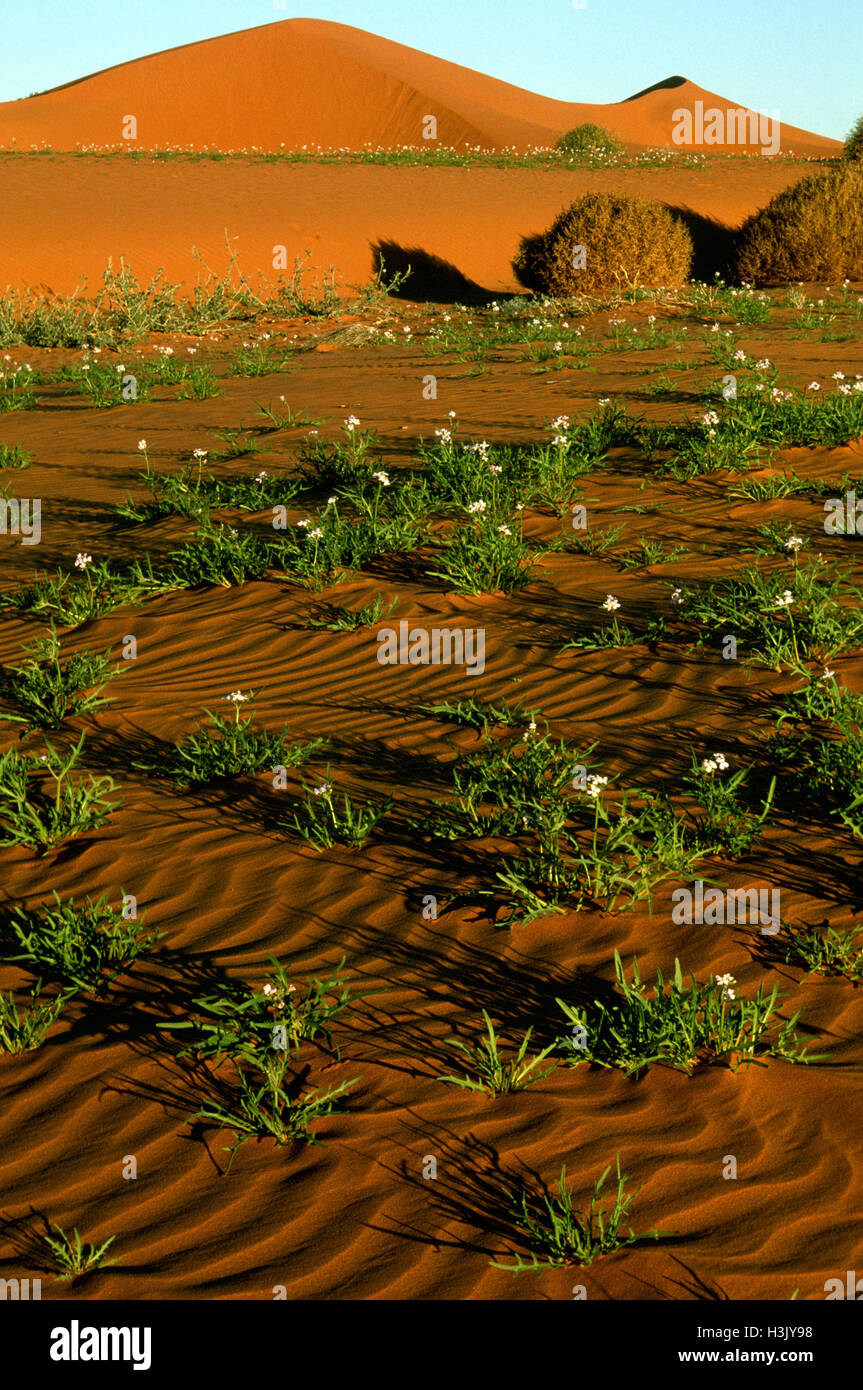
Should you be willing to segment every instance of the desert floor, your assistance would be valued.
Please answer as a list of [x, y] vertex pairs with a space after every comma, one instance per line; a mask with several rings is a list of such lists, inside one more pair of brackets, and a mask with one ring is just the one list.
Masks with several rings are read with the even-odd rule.
[[[824, 1280], [859, 1267], [863, 1139], [858, 1118], [863, 1016], [859, 987], [768, 959], [753, 927], [674, 926], [667, 882], [648, 910], [568, 912], [508, 931], [476, 901], [424, 921], [422, 899], [470, 890], [503, 852], [498, 842], [434, 843], [405, 826], [443, 796], [453, 755], [478, 747], [478, 733], [419, 712], [419, 704], [476, 694], [538, 707], [556, 737], [585, 748], [619, 786], [677, 785], [696, 755], [722, 749], [736, 768], [756, 759], [769, 703], [795, 680], [667, 637], [614, 650], [560, 653], [566, 639], [598, 622], [608, 592], [634, 627], [669, 609], [670, 581], [697, 583], [739, 570], [772, 520], [863, 576], [855, 537], [826, 537], [818, 494], [762, 502], [728, 495], [741, 476], [728, 470], [676, 481], [624, 447], [581, 482], [593, 532], [625, 524], [604, 555], [578, 551], [567, 515], [529, 506], [525, 537], [565, 547], [542, 556], [529, 586], [511, 595], [457, 595], [430, 575], [431, 547], [378, 561], [319, 593], [279, 578], [167, 593], [67, 632], [64, 650], [118, 653], [130, 633], [139, 652], [109, 689], [113, 703], [49, 736], [63, 746], [86, 730], [85, 768], [115, 777], [123, 803], [102, 827], [41, 857], [24, 848], [0, 849], [1, 902], [132, 893], [163, 940], [100, 1000], [78, 998], [36, 1052], [2, 1058], [0, 1273], [38, 1272], [34, 1235], [48, 1219], [94, 1240], [116, 1234], [116, 1266], [46, 1290], [47, 1298], [266, 1299], [282, 1284], [290, 1298], [567, 1299], [583, 1283], [591, 1299], [822, 1298]], [[152, 400], [97, 410], [55, 372], [83, 356], [75, 349], [8, 348], [7, 371], [26, 361], [43, 374], [36, 407], [0, 415], [0, 439], [33, 455], [30, 468], [0, 473], [10, 495], [44, 500], [39, 551], [0, 536], [4, 595], [38, 571], [68, 570], [82, 549], [99, 561], [164, 556], [195, 528], [180, 517], [129, 525], [112, 512], [129, 494], [142, 498], [140, 438], [159, 472], [179, 467], [200, 447], [219, 476], [294, 474], [308, 436], [339, 441], [351, 413], [375, 434], [374, 456], [396, 481], [416, 460], [412, 449], [457, 414], [459, 440], [524, 445], [547, 439], [554, 416], [586, 417], [606, 397], [655, 422], [693, 419], [722, 373], [701, 334], [729, 314], [651, 299], [602, 307], [577, 318], [598, 348], [587, 365], [534, 358], [520, 346], [484, 349], [496, 310], [388, 301], [365, 315], [272, 322], [146, 340], [102, 356], [131, 370], [165, 344], [213, 368], [221, 395], [194, 401], [157, 386]], [[122, 254], [144, 280], [158, 266], [185, 282], [194, 276], [193, 244], [222, 271], [226, 230], [243, 268], [262, 263], [275, 242], [350, 281], [367, 278], [371, 244], [383, 238], [439, 256], [505, 303], [514, 244], [585, 187], [647, 191], [733, 224], [801, 172], [789, 166], [615, 174], [349, 168], [114, 163], [41, 156], [3, 162], [7, 280], [66, 293]], [[561, 1030], [557, 996], [580, 1002], [612, 975], [615, 948], [649, 977], [679, 959], [700, 978], [729, 971], [743, 994], [776, 983], [826, 1065], [651, 1069], [641, 1077], [564, 1064], [529, 1090], [493, 1099], [437, 1080], [459, 1064], [446, 1039], [478, 1040], [485, 1008], [509, 1045], [533, 1027], [537, 1047]], [[342, 1110], [315, 1126], [323, 1146], [244, 1144], [224, 1177], [226, 1131], [187, 1125], [202, 1083], [155, 1024], [188, 1015], [193, 1000], [226, 975], [259, 984], [271, 954], [300, 982], [340, 962], [363, 997], [334, 1027], [341, 1057], [307, 1044], [297, 1072], [309, 1085], [360, 1077]], [[256, 715], [266, 727], [330, 740], [312, 774], [330, 764], [338, 789], [396, 803], [365, 848], [316, 851], [273, 823], [303, 778], [276, 792], [268, 775], [181, 794], [131, 766], [141, 754], [184, 736], [233, 689], [260, 691]], [[502, 1190], [516, 1179], [552, 1184], [564, 1162], [579, 1199], [617, 1153], [639, 1192], [633, 1224], [668, 1234], [590, 1265], [512, 1277], [489, 1263], [525, 1247]], [[809, 926], [853, 924], [859, 898], [861, 845], [824, 810], [784, 799], [748, 856], [704, 867], [727, 884], [781, 884], [784, 919]], [[862, 371], [860, 287], [805, 287], [838, 310], [830, 328], [801, 326], [783, 291], [773, 292], [769, 323], [733, 328], [747, 357], [775, 362], [784, 386], [834, 388], [833, 373]], [[411, 624], [486, 628], [486, 670], [378, 665], [374, 628], [339, 634], [302, 625], [330, 603], [356, 609], [381, 594]], [[792, 448], [753, 463], [755, 479], [861, 477], [861, 441], [839, 448]], [[648, 316], [688, 337], [685, 347], [615, 348], [611, 317], [648, 332]], [[238, 347], [267, 331], [266, 351], [293, 350], [285, 369], [250, 378], [230, 366]], [[0, 662], [14, 663], [45, 625], [6, 607], [0, 620]], [[619, 557], [645, 539], [684, 548], [677, 559], [624, 569]], [[217, 433], [243, 430], [257, 451], [216, 463]], [[271, 431], [256, 408], [283, 398], [305, 423]], [[849, 689], [863, 692], [863, 657], [850, 653], [832, 663]], [[325, 335], [352, 323], [376, 330], [360, 345]], [[327, 499], [313, 491], [290, 505], [292, 523]], [[31, 976], [6, 962], [0, 989], [20, 989]], [[267, 529], [268, 515], [224, 513], [232, 524]], [[738, 1181], [722, 1179], [724, 1156], [737, 1157]], [[123, 1180], [125, 1156], [138, 1158], [138, 1179]], [[422, 1179], [425, 1156], [437, 1157], [438, 1179]], [[422, 397], [427, 373], [437, 376], [437, 399]], [[19, 739], [11, 724], [0, 735], [4, 750]]]

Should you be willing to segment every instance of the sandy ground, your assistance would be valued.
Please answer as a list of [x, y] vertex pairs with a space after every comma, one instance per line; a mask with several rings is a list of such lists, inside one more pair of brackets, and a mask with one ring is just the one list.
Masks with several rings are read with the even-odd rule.
[[[27, 850], [2, 850], [2, 901], [132, 891], [165, 942], [101, 1003], [75, 1006], [38, 1053], [3, 1060], [3, 1274], [33, 1270], [31, 1233], [42, 1216], [98, 1239], [116, 1233], [117, 1268], [92, 1275], [74, 1297], [268, 1299], [281, 1283], [291, 1299], [569, 1299], [578, 1283], [595, 1299], [823, 1298], [824, 1279], [859, 1267], [863, 1149], [858, 1106], [863, 1008], [857, 987], [762, 963], [752, 927], [675, 927], [665, 891], [648, 912], [566, 914], [508, 934], [473, 907], [424, 922], [421, 900], [473, 882], [477, 855], [381, 832], [363, 852], [315, 852], [267, 828], [261, 810], [276, 798], [267, 778], [181, 796], [129, 769], [149, 738], [178, 739], [231, 689], [260, 688], [259, 717], [271, 729], [288, 721], [298, 737], [326, 733], [338, 783], [416, 807], [440, 795], [453, 754], [475, 746], [474, 735], [417, 713], [418, 703], [462, 696], [470, 680], [455, 669], [379, 667], [373, 632], [334, 635], [297, 626], [320, 598], [356, 607], [379, 593], [400, 598], [399, 618], [486, 626], [488, 662], [478, 693], [540, 706], [556, 734], [581, 747], [597, 739], [605, 772], [641, 786], [684, 775], [692, 749], [725, 748], [737, 763], [749, 759], [764, 702], [789, 681], [667, 643], [608, 653], [558, 655], [560, 645], [609, 590], [636, 616], [661, 602], [665, 578], [703, 578], [737, 565], [758, 524], [775, 515], [816, 540], [822, 520], [817, 502], [729, 503], [722, 479], [641, 485], [639, 460], [624, 453], [587, 484], [596, 525], [613, 524], [636, 495], [650, 514], [628, 517], [624, 542], [658, 536], [691, 552], [675, 564], [622, 575], [609, 559], [550, 555], [533, 584], [516, 597], [459, 598], [423, 574], [422, 557], [371, 570], [319, 597], [279, 581], [174, 594], [111, 615], [69, 636], [69, 649], [117, 650], [125, 633], [138, 636], [139, 658], [111, 690], [115, 703], [69, 730], [88, 729], [88, 769], [110, 769], [121, 783], [125, 803], [104, 827], [39, 861]], [[384, 466], [398, 470], [414, 440], [458, 410], [464, 438], [528, 441], [559, 411], [581, 414], [601, 395], [627, 396], [654, 417], [670, 408], [639, 396], [650, 353], [599, 358], [595, 370], [534, 376], [524, 364], [465, 379], [462, 364], [436, 363], [414, 347], [308, 354], [294, 373], [225, 383], [220, 399], [157, 402], [96, 412], [55, 394], [38, 410], [2, 418], [2, 437], [33, 452], [32, 469], [3, 479], [47, 500], [39, 566], [67, 565], [81, 546], [97, 557], [161, 552], [184, 531], [177, 521], [124, 530], [109, 509], [139, 487], [137, 439], [147, 437], [156, 467], [170, 468], [222, 429], [251, 425], [256, 404], [285, 394], [293, 407], [328, 418], [320, 437], [334, 438], [350, 410], [378, 432]], [[700, 977], [728, 970], [746, 992], [776, 982], [832, 1057], [828, 1066], [677, 1073], [656, 1067], [637, 1083], [608, 1072], [561, 1069], [527, 1092], [495, 1100], [458, 1091], [434, 1079], [453, 1066], [447, 1036], [475, 1037], [485, 1007], [508, 1039], [557, 1027], [556, 995], [579, 1000], [610, 974], [613, 951], [638, 955], [645, 975], [680, 958]], [[183, 1124], [200, 1097], [154, 1023], [184, 1013], [222, 972], [257, 981], [271, 952], [299, 978], [341, 959], [358, 986], [381, 987], [336, 1028], [342, 1062], [310, 1046], [303, 1055], [310, 1083], [361, 1077], [345, 1112], [318, 1125], [326, 1147], [279, 1151], [266, 1142], [246, 1144], [223, 1177], [228, 1135]], [[615, 1153], [641, 1189], [634, 1224], [675, 1234], [579, 1269], [515, 1278], [489, 1268], [489, 1259], [517, 1247], [500, 1189], [515, 1175], [555, 1181], [564, 1161], [580, 1199]], [[720, 867], [727, 884], [782, 883], [783, 916], [814, 925], [853, 922], [862, 855], [855, 841], [783, 813], [745, 862]], [[797, 382], [852, 366], [859, 343], [803, 343], [756, 334], [742, 338], [747, 351], [768, 351]], [[773, 463], [813, 475], [861, 474], [860, 444], [839, 450], [789, 450]], [[220, 466], [227, 474], [292, 468], [305, 430], [274, 435], [260, 455]], [[5, 613], [0, 624], [0, 661], [13, 661], [40, 626]], [[30, 573], [33, 553], [2, 536], [3, 588]], [[441, 376], [438, 402], [420, 402], [418, 380], [431, 363]], [[835, 662], [845, 684], [863, 690], [863, 664], [857, 655]], [[693, 379], [686, 376], [670, 415], [691, 409]], [[537, 514], [527, 534], [552, 536], [559, 523]], [[0, 988], [20, 987], [21, 974], [4, 966]], [[722, 1179], [727, 1154], [738, 1158], [738, 1181]], [[138, 1157], [138, 1180], [122, 1179], [127, 1155]], [[438, 1159], [437, 1181], [421, 1176], [427, 1155]], [[68, 1286], [51, 1285], [45, 1297], [71, 1297]]]
[[265, 165], [248, 161], [160, 163], [51, 156], [0, 158], [0, 173], [7, 226], [15, 232], [5, 241], [1, 277], [10, 286], [44, 287], [68, 295], [86, 278], [94, 290], [110, 257], [116, 267], [122, 257], [144, 283], [161, 266], [170, 280], [192, 283], [203, 270], [194, 248], [217, 274], [228, 268], [227, 237], [245, 274], [275, 280], [274, 248], [282, 248], [288, 269], [309, 251], [310, 263], [322, 275], [333, 265], [342, 284], [368, 280], [374, 244], [385, 240], [441, 258], [493, 293], [519, 289], [510, 265], [521, 237], [544, 229], [570, 200], [587, 191], [620, 191], [666, 202], [734, 227], [782, 189], [810, 172], [811, 165], [763, 161], [719, 162], [702, 169], [552, 172], [520, 170]]

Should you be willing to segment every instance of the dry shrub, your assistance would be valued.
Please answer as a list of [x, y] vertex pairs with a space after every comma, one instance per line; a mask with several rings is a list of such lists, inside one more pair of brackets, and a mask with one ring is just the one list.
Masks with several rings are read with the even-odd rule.
[[844, 143], [844, 158], [854, 160], [863, 160], [863, 114], [856, 121]]
[[849, 160], [826, 172], [811, 175], [776, 195], [767, 206], [746, 220], [740, 230], [734, 268], [735, 279], [759, 286], [797, 282], [816, 282], [863, 278], [863, 163]]
[[[638, 286], [676, 288], [685, 282], [692, 262], [693, 244], [688, 229], [664, 205], [621, 194], [585, 194], [560, 213], [547, 232], [523, 238], [513, 262], [513, 270], [522, 285], [541, 293], [559, 297]], [[584, 248], [584, 266], [579, 266], [579, 246]]]
[[556, 143], [555, 148], [566, 155], [584, 155], [598, 157], [618, 156], [623, 153], [623, 144], [606, 129], [594, 123], [587, 122], [572, 128], [561, 135]]

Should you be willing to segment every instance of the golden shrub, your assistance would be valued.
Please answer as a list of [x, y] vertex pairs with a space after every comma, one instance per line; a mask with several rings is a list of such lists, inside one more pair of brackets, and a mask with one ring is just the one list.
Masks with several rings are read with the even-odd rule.
[[523, 238], [512, 264], [515, 275], [523, 285], [538, 292], [561, 297], [582, 293], [589, 294], [635, 286], [676, 288], [685, 282], [692, 262], [693, 242], [687, 227], [665, 205], [622, 194], [596, 193], [582, 196], [561, 212], [546, 232]]
[[814, 282], [863, 278], [863, 162], [845, 161], [833, 169], [807, 177], [776, 195], [763, 209], [746, 219], [740, 230], [734, 262], [735, 279], [759, 286], [805, 281]]

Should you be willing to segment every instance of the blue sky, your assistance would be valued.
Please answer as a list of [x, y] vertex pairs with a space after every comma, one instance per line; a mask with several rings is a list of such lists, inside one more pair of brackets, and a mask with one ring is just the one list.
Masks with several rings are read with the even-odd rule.
[[20, 97], [159, 50], [295, 16], [328, 19], [360, 27], [549, 96], [572, 101], [603, 102], [619, 100], [663, 78], [678, 73], [732, 101], [779, 114], [782, 121], [842, 139], [863, 109], [863, 5], [860, 0], [724, 0], [708, 5], [692, 0], [434, 0], [330, 0], [324, 5], [305, 0], [233, 0], [0, 0], [0, 101]]

